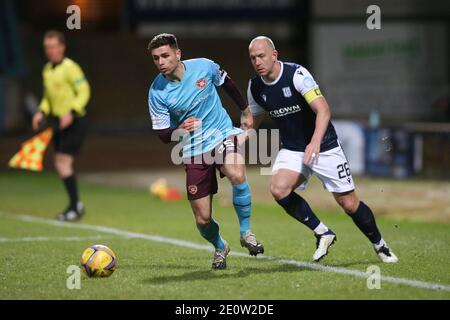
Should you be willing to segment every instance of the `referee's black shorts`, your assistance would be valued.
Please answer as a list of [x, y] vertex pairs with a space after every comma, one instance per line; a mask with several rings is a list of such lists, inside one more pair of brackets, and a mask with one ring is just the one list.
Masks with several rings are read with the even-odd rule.
[[87, 119], [84, 117], [74, 117], [74, 121], [70, 126], [63, 130], [59, 129], [59, 120], [54, 122], [53, 131], [53, 143], [55, 152], [76, 156], [79, 154], [82, 145], [86, 135], [87, 127]]

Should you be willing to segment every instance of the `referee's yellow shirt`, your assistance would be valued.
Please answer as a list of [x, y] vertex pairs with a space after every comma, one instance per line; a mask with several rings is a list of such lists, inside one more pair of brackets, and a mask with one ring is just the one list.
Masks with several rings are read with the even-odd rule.
[[73, 110], [78, 116], [83, 116], [87, 113], [85, 109], [90, 97], [90, 86], [82, 70], [78, 64], [72, 60], [66, 57], [58, 65], [54, 66], [49, 62], [44, 66], [42, 74], [43, 78], [44, 94], [41, 102], [39, 108], [44, 114], [60, 117]]

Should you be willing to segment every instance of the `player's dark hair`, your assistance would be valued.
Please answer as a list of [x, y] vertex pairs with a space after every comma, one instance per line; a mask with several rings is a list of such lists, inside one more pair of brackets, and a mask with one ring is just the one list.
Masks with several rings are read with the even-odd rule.
[[62, 32], [55, 30], [50, 30], [46, 32], [44, 36], [44, 39], [51, 38], [57, 38], [60, 43], [64, 45], [66, 44], [66, 42], [64, 34]]
[[176, 37], [173, 34], [163, 33], [162, 34], [156, 35], [150, 42], [148, 46], [148, 50], [150, 51], [165, 45], [169, 45], [170, 47], [174, 49], [178, 49], [178, 45]]

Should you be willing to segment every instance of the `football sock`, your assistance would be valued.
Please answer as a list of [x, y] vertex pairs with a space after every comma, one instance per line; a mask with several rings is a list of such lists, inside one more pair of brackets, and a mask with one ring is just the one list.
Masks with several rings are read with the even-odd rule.
[[329, 230], [321, 221], [318, 226], [313, 230], [315, 234], [320, 235], [324, 234]]
[[216, 249], [221, 249], [222, 251], [225, 247], [224, 241], [223, 240], [219, 233], [219, 226], [215, 221], [214, 219], [211, 219], [211, 221], [207, 226], [202, 228], [198, 224], [197, 227], [198, 229], [203, 238], [204, 238], [213, 245]]
[[294, 218], [305, 225], [314, 232], [321, 222], [311, 209], [305, 199], [304, 199], [295, 192], [291, 192], [289, 195], [284, 198], [276, 201], [278, 204], [283, 207], [286, 212]]
[[375, 249], [376, 250], [378, 251], [382, 246], [386, 246], [387, 248], [387, 246], [386, 242], [382, 239], [378, 242], [373, 244], [373, 245]]
[[63, 179], [64, 184], [69, 197], [70, 204], [70, 208], [72, 209], [76, 209], [76, 206], [79, 199], [78, 198], [77, 182], [76, 181], [75, 174], [72, 174], [72, 175]]
[[360, 201], [360, 204], [358, 208], [355, 213], [349, 215], [352, 219], [356, 225], [366, 236], [373, 244], [379, 243], [382, 239], [381, 235], [377, 227], [374, 216], [371, 210], [364, 202]]
[[243, 182], [243, 183], [232, 186], [233, 200], [233, 204], [237, 215], [239, 220], [240, 228], [240, 235], [243, 236], [250, 228], [251, 204], [251, 191], [247, 181]]

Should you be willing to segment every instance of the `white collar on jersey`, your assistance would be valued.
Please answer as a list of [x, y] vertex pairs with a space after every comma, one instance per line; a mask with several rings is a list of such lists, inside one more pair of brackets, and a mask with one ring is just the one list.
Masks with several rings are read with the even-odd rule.
[[281, 61], [277, 61], [281, 66], [279, 74], [276, 79], [272, 82], [268, 82], [263, 79], [263, 77], [261, 77], [261, 79], [265, 85], [271, 86], [276, 84], [280, 79], [283, 73], [284, 67], [284, 65]]

